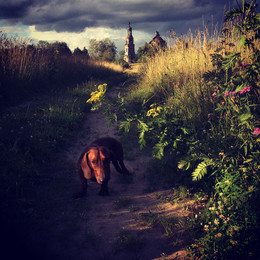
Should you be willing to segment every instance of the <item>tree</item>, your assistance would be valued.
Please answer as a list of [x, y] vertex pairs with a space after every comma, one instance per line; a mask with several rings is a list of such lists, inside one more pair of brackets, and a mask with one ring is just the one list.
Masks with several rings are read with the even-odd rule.
[[89, 58], [88, 50], [84, 47], [83, 51], [82, 49], [81, 51], [78, 47], [74, 50], [73, 54], [76, 58], [77, 57]]
[[114, 43], [108, 38], [99, 41], [95, 39], [91, 39], [89, 43], [89, 52], [90, 56], [96, 59], [105, 60], [110, 62], [115, 60], [117, 49]]
[[57, 52], [61, 55], [66, 55], [70, 56], [72, 53], [68, 46], [67, 47], [67, 43], [63, 42], [59, 42], [57, 41], [55, 42], [50, 44], [50, 48]]
[[68, 46], [67, 43], [63, 42], [59, 42], [57, 41], [53, 43], [50, 43], [46, 41], [39, 41], [37, 47], [45, 51], [49, 52], [53, 54], [58, 53], [59, 55], [70, 56], [72, 54], [71, 51]]
[[143, 46], [139, 47], [136, 54], [136, 60], [139, 62], [145, 62], [147, 58], [152, 56], [154, 55], [154, 51], [152, 47], [146, 42]]

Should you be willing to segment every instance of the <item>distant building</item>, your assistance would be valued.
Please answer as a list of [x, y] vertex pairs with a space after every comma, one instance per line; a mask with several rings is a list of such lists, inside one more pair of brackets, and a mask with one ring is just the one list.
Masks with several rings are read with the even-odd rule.
[[158, 31], [155, 32], [155, 36], [149, 43], [150, 45], [157, 48], [161, 48], [163, 49], [167, 47], [167, 45], [166, 41], [162, 39]]
[[131, 63], [135, 62], [135, 50], [134, 39], [132, 35], [132, 29], [129, 21], [129, 24], [127, 30], [127, 34], [125, 46], [125, 51], [124, 60], [129, 63]]

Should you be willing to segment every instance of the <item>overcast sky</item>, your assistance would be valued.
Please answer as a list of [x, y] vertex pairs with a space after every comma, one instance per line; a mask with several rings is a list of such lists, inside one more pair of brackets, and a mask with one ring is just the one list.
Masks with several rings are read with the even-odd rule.
[[169, 30], [175, 31], [178, 35], [182, 34], [186, 34], [190, 27], [193, 30], [203, 26], [203, 22], [211, 26], [213, 18], [214, 25], [218, 24], [220, 26], [223, 20], [224, 10], [230, 9], [230, 7], [237, 7], [236, 0], [0, 0], [0, 31], [10, 35], [28, 37], [35, 40], [60, 41], [65, 41], [72, 50], [77, 47], [83, 48], [88, 46], [90, 39], [103, 39], [107, 37], [116, 43], [118, 50], [123, 49], [128, 21], [131, 21], [136, 49], [152, 39], [155, 31], [159, 31], [161, 35], [167, 38]]

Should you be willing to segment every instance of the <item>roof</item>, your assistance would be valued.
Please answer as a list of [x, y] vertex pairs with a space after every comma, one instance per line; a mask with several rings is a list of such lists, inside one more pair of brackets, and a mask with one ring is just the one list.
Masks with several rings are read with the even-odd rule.
[[162, 47], [166, 47], [166, 45], [167, 45], [165, 40], [162, 39], [158, 31], [155, 32], [155, 36], [149, 43], [149, 44], [156, 45]]

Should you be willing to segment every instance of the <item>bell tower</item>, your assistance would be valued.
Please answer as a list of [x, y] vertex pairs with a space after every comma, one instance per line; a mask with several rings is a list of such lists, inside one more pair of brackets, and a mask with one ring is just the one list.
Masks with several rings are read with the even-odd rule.
[[129, 63], [131, 63], [135, 62], [135, 58], [134, 41], [132, 34], [132, 29], [129, 22], [127, 30], [127, 34], [125, 46], [125, 51], [124, 60]]

